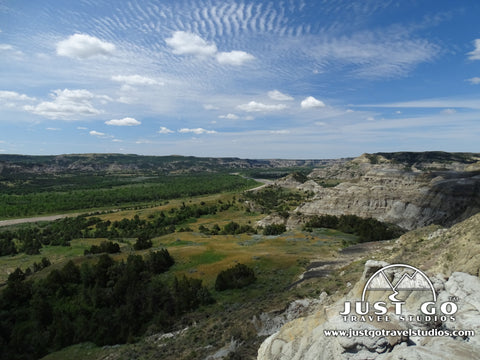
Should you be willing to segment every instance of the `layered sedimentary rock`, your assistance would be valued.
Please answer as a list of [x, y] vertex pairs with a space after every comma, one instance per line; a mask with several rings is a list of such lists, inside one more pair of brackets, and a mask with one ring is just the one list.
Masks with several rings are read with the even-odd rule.
[[[477, 276], [455, 271], [448, 280], [439, 274], [433, 280], [438, 297], [436, 308], [438, 313], [440, 304], [455, 299], [458, 309], [455, 314], [455, 320], [424, 320], [404, 321], [394, 314], [394, 308], [390, 306], [386, 315], [391, 321], [345, 321], [341, 315], [345, 302], [360, 298], [365, 283], [372, 273], [386, 265], [386, 262], [368, 261], [363, 276], [348, 295], [330, 306], [320, 307], [318, 311], [312, 315], [297, 319], [283, 326], [281, 330], [267, 338], [258, 350], [258, 360], [300, 360], [321, 359], [336, 360], [373, 359], [378, 360], [420, 359], [425, 360], [450, 359], [477, 359], [480, 352], [480, 338], [473, 336], [418, 336], [402, 333], [373, 336], [326, 336], [325, 331], [351, 331], [376, 332], [384, 330], [409, 331], [442, 332], [458, 330], [473, 330], [476, 334], [480, 333], [480, 280]], [[402, 314], [415, 316], [419, 314], [418, 309], [428, 296], [422, 291], [411, 291], [405, 299]], [[371, 303], [385, 299], [385, 293], [379, 291], [368, 298]]]
[[[315, 215], [328, 214], [333, 215], [352, 214], [364, 217], [373, 217], [382, 221], [394, 223], [406, 229], [412, 229], [431, 224], [439, 224], [448, 226], [463, 220], [480, 211], [480, 174], [477, 158], [473, 156], [463, 164], [457, 161], [442, 163], [434, 161], [427, 163], [424, 157], [421, 163], [403, 163], [387, 159], [383, 156], [366, 154], [347, 163], [313, 171], [309, 176], [310, 180], [299, 186], [300, 190], [312, 191], [316, 194], [313, 200], [297, 207], [296, 212], [307, 215]], [[333, 187], [325, 187], [317, 184], [333, 180], [341, 182]]]

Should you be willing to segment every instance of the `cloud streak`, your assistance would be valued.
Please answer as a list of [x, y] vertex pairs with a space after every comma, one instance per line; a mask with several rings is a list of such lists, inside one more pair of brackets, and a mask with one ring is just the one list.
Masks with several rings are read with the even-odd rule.
[[218, 131], [212, 130], [207, 130], [203, 128], [192, 128], [194, 129], [187, 128], [183, 128], [177, 131], [180, 133], [192, 133], [197, 135], [206, 134], [216, 134], [217, 132]]

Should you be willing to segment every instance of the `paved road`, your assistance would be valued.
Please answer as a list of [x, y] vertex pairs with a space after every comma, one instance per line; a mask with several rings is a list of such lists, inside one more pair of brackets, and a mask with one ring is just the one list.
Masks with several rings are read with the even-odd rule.
[[27, 223], [32, 223], [42, 221], [55, 221], [53, 220], [61, 219], [67, 217], [74, 217], [79, 215], [79, 213], [73, 213], [71, 214], [66, 214], [56, 215], [46, 216], [27, 218], [20, 219], [4, 220], [0, 221], [0, 227], [5, 226], [20, 224]]

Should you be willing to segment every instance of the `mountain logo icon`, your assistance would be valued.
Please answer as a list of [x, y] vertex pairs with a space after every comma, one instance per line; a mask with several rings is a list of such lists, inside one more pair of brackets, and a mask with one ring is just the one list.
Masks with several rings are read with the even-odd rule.
[[425, 273], [418, 269], [410, 265], [404, 264], [393, 264], [384, 267], [375, 272], [368, 280], [363, 290], [362, 297], [362, 301], [366, 301], [366, 295], [368, 291], [393, 291], [389, 298], [391, 302], [399, 302], [403, 300], [397, 298], [400, 291], [429, 291], [432, 295], [433, 301], [436, 302], [436, 295], [434, 287], [432, 283]]

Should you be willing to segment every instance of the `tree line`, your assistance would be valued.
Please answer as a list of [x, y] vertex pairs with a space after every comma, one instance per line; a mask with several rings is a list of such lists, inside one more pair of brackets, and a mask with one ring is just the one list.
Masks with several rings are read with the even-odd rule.
[[47, 191], [29, 192], [22, 194], [7, 194], [3, 192], [0, 195], [0, 218], [10, 218], [76, 210], [116, 206], [121, 206], [127, 204], [141, 203], [210, 194], [228, 191], [242, 190], [257, 184], [254, 180], [243, 178], [239, 176], [219, 173], [206, 174], [170, 175], [156, 178], [154, 183], [151, 179], [142, 183], [120, 186], [106, 186], [101, 188], [79, 189], [75, 187], [68, 191]]

